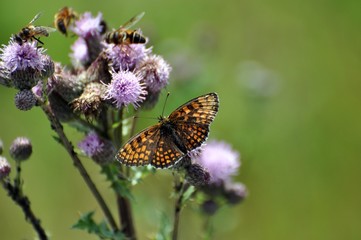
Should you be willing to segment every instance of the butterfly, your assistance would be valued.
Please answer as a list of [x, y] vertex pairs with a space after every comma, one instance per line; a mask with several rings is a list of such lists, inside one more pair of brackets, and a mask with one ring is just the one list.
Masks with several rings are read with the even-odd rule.
[[127, 166], [141, 166], [150, 164], [157, 168], [170, 168], [189, 152], [201, 146], [208, 137], [210, 125], [218, 111], [219, 105], [218, 97], [216, 93], [210, 93], [195, 98], [182, 105], [172, 112], [168, 117], [160, 116], [158, 123], [145, 129], [133, 137], [120, 149], [116, 155], [116, 159]]

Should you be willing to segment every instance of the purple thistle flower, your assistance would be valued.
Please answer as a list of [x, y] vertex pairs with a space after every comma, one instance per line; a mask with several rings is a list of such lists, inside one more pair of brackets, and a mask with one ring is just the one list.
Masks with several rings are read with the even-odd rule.
[[24, 44], [20, 45], [14, 41], [10, 41], [8, 45], [3, 45], [2, 52], [0, 55], [1, 60], [4, 62], [4, 66], [11, 72], [13, 72], [16, 70], [24, 70], [28, 68], [36, 69], [36, 70], [40, 71], [44, 69], [44, 62], [42, 56], [45, 51], [43, 48], [38, 49], [36, 46], [36, 42], [25, 42]]
[[145, 99], [146, 92], [144, 84], [141, 84], [138, 76], [131, 72], [127, 71], [121, 71], [117, 73], [112, 72], [112, 79], [111, 83], [107, 85], [107, 91], [106, 89], [105, 99], [109, 99], [113, 101], [113, 102], [117, 108], [131, 104], [135, 107], [139, 107], [139, 103]]
[[78, 38], [71, 47], [72, 52], [70, 55], [73, 65], [78, 67], [81, 66], [82, 66], [90, 60], [89, 57], [88, 48], [86, 42], [83, 38]]
[[[102, 15], [100, 12], [95, 18], [88, 11], [82, 15], [80, 19], [75, 22], [74, 26], [71, 26], [71, 30], [81, 38], [84, 40], [83, 42], [80, 40], [75, 43], [72, 48], [74, 53], [75, 60], [81, 60], [79, 61], [83, 66], [87, 67], [96, 59], [104, 47], [101, 43], [102, 38], [102, 34], [104, 31], [104, 22], [102, 19]], [[83, 48], [86, 47], [86, 49]]]
[[231, 149], [230, 145], [224, 142], [215, 141], [211, 141], [203, 147], [203, 150], [199, 156], [194, 161], [202, 166], [209, 172], [210, 176], [210, 183], [221, 184], [226, 182], [230, 180], [231, 175], [236, 174], [240, 166], [239, 153]]
[[171, 69], [170, 65], [161, 57], [156, 55], [150, 55], [152, 56], [147, 56], [140, 64], [137, 68], [137, 72], [145, 83], [150, 92], [154, 93], [158, 92], [162, 89], [168, 84], [169, 76]]
[[0, 156], [0, 179], [1, 179], [8, 176], [10, 174], [11, 168], [10, 164], [9, 163], [5, 157]]
[[111, 141], [102, 138], [94, 132], [90, 132], [81, 142], [79, 142], [78, 146], [86, 156], [90, 157], [96, 162], [99, 164], [106, 164], [111, 162], [115, 160], [116, 149], [112, 143]]
[[102, 17], [102, 13], [97, 13], [99, 14], [95, 17], [94, 18], [90, 12], [86, 12], [81, 16], [79, 20], [75, 21], [74, 26], [70, 27], [73, 32], [77, 35], [85, 39], [92, 38], [100, 38], [101, 34], [104, 30], [104, 26]]
[[36, 42], [26, 42], [21, 45], [11, 40], [8, 45], [4, 45], [1, 51], [0, 58], [2, 62], [2, 66], [9, 74], [9, 78], [13, 80], [13, 84], [16, 88], [21, 90], [25, 89], [29, 89], [36, 85], [38, 81], [43, 79], [52, 75], [54, 71], [54, 64], [50, 57], [44, 54], [45, 50], [43, 49], [38, 49], [36, 46]]
[[138, 63], [142, 60], [152, 51], [149, 47], [147, 50], [144, 44], [123, 44], [117, 45], [111, 44], [107, 44], [107, 48], [105, 52], [106, 52], [107, 56], [111, 62], [112, 66], [115, 71], [132, 71], [136, 67]]
[[104, 144], [100, 137], [94, 132], [90, 132], [82, 141], [78, 143], [78, 146], [86, 156], [91, 157], [103, 151]]

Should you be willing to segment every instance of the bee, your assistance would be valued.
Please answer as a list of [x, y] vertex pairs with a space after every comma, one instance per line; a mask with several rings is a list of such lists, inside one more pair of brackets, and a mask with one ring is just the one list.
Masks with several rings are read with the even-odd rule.
[[135, 16], [128, 21], [117, 29], [111, 32], [108, 32], [105, 36], [105, 41], [108, 43], [113, 43], [117, 45], [120, 44], [133, 44], [146, 43], [146, 38], [143, 36], [136, 30], [129, 30], [129, 28], [133, 26], [135, 24], [144, 16], [144, 12], [141, 13]]
[[[50, 32], [54, 32], [56, 29], [50, 27], [40, 26], [34, 26], [33, 23], [40, 17], [41, 13], [38, 13], [28, 24], [27, 26], [21, 29], [19, 33], [13, 35], [13, 39], [20, 45], [21, 45], [25, 42], [30, 41], [34, 39], [41, 44], [45, 44], [41, 41], [40, 41], [39, 37], [42, 36], [48, 37]], [[35, 36], [39, 36], [38, 38]]]
[[71, 8], [67, 7], [63, 7], [63, 8], [59, 10], [59, 12], [55, 14], [54, 19], [54, 25], [60, 32], [66, 36], [67, 36], [67, 30], [69, 26], [72, 22], [73, 20], [78, 18], [78, 14]]

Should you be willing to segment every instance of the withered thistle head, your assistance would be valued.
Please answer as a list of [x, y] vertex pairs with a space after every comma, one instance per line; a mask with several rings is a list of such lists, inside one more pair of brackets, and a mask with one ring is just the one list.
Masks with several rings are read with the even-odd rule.
[[86, 85], [84, 91], [81, 95], [81, 96], [75, 99], [71, 102], [71, 105], [75, 112], [82, 114], [87, 118], [98, 117], [102, 109], [104, 103], [103, 101], [106, 90], [106, 86], [103, 84], [95, 82]]

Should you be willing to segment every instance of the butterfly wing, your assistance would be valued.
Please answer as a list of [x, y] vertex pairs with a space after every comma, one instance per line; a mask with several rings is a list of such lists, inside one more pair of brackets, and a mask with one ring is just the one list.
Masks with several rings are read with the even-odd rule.
[[160, 133], [159, 124], [157, 124], [148, 128], [147, 128], [136, 135], [132, 138], [120, 149], [116, 155], [117, 160], [124, 164], [128, 166], [140, 166], [149, 164], [154, 155], [157, 148], [158, 143], [160, 139]]
[[209, 132], [209, 127], [211, 123], [214, 119], [218, 111], [219, 106], [219, 102], [218, 97], [216, 93], [210, 93], [198, 97], [191, 100], [181, 106], [171, 113], [169, 119], [173, 122], [175, 127], [175, 131], [185, 148], [190, 151], [202, 145], [203, 142], [207, 139]]
[[164, 135], [161, 131], [161, 136], [158, 143], [157, 147], [155, 150], [154, 156], [151, 161], [150, 163], [154, 166], [158, 168], [167, 168], [173, 166], [180, 158], [184, 156], [184, 154], [176, 145], [173, 140], [171, 135]]
[[158, 168], [166, 168], [172, 166], [176, 162], [184, 155], [176, 146], [172, 141], [171, 136], [167, 135], [161, 133], [160, 128], [161, 124], [159, 122], [158, 124], [150, 127], [142, 131], [138, 134], [129, 140], [118, 152], [116, 156], [117, 160], [124, 164], [128, 166], [140, 166], [150, 164]]

